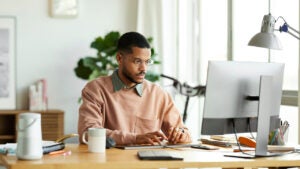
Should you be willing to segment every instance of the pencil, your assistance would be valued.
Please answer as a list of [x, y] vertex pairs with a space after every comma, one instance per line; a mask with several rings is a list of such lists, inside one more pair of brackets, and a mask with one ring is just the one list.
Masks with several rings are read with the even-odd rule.
[[66, 153], [65, 152], [64, 150], [57, 150], [59, 151], [54, 151], [49, 153], [49, 155], [54, 155]]

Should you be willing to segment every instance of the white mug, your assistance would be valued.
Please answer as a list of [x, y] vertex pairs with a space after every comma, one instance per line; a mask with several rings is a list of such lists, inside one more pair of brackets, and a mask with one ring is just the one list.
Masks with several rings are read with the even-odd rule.
[[[88, 130], [83, 133], [82, 138], [83, 142], [88, 145], [88, 150], [89, 152], [98, 153], [104, 153], [106, 149], [106, 129], [104, 128], [88, 128]], [[86, 134], [88, 134], [88, 142], [86, 139]]]

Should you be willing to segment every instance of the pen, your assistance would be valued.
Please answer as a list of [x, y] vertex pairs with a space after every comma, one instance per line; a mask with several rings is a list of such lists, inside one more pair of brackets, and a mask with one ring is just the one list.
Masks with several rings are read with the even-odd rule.
[[272, 135], [270, 144], [271, 144], [272, 146], [275, 141], [276, 136], [277, 138], [278, 131], [279, 130], [276, 130], [272, 132]]
[[241, 150], [237, 148], [233, 149], [233, 152], [242, 152], [249, 151], [253, 151], [256, 150], [252, 148], [246, 149], [241, 148]]
[[48, 154], [51, 155], [61, 155], [59, 154], [66, 156], [67, 155], [71, 155], [72, 154], [71, 150], [69, 151], [61, 150], [57, 150], [59, 151], [53, 151]]
[[65, 151], [63, 150], [57, 150], [59, 151], [54, 151], [49, 153], [49, 155], [53, 155], [65, 153]]

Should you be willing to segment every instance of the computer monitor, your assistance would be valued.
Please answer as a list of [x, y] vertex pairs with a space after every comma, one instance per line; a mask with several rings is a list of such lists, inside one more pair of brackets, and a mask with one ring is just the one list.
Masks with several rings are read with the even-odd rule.
[[[257, 129], [259, 126], [259, 120], [265, 121], [266, 124], [260, 122], [260, 125], [268, 125], [269, 127], [262, 126], [264, 130], [264, 135], [268, 134], [269, 129], [273, 129], [278, 128], [280, 123], [279, 114], [281, 101], [282, 91], [284, 64], [280, 63], [250, 62], [224, 61], [210, 61], [208, 65], [207, 79], [204, 106], [203, 118], [201, 132], [202, 135], [215, 135], [236, 133], [254, 132], [261, 129]], [[234, 122], [235, 128], [232, 127]]]

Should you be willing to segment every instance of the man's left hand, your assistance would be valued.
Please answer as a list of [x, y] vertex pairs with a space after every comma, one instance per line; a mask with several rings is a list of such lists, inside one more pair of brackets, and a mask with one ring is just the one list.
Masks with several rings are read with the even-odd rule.
[[191, 142], [191, 139], [190, 134], [187, 128], [183, 127], [172, 127], [169, 129], [168, 138], [168, 142], [172, 144], [181, 143], [187, 143]]

